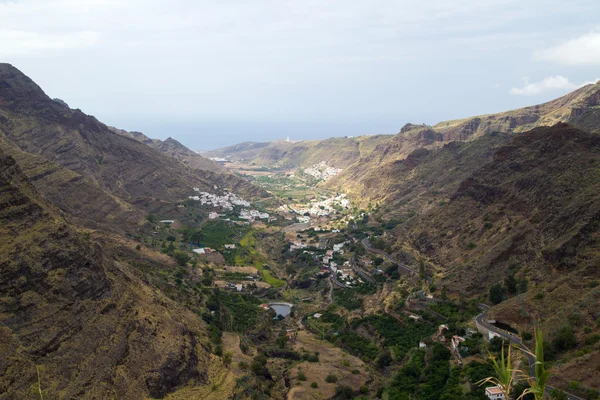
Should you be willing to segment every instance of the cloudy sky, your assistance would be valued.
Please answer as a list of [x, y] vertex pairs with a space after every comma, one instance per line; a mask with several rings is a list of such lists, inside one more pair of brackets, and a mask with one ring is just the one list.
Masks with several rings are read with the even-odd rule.
[[50, 96], [59, 98], [106, 123], [163, 139], [171, 135], [193, 149], [208, 149], [248, 140], [259, 141], [283, 138], [301, 139], [379, 133], [396, 133], [405, 122], [434, 123], [443, 120], [506, 110], [550, 100], [600, 77], [600, 3], [596, 0], [438, 0], [416, 1], [388, 0], [253, 0], [124, 0], [0, 0], [0, 61], [9, 62], [34, 79]]

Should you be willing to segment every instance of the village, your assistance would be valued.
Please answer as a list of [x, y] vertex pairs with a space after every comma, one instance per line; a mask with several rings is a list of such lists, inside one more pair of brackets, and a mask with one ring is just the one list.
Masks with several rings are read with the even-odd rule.
[[[368, 240], [373, 230], [383, 233], [375, 222], [366, 227], [366, 211], [353, 209], [346, 195], [321, 196], [302, 203], [282, 204], [265, 211], [238, 196], [225, 192], [221, 195], [194, 190], [195, 194], [189, 197], [185, 207], [199, 207], [208, 217], [199, 230], [206, 233], [195, 242], [181, 243], [179, 251], [191, 251], [190, 263], [197, 266], [190, 279], [220, 290], [223, 296], [244, 296], [262, 300], [252, 305], [262, 315], [278, 323], [269, 327], [273, 334], [282, 331], [291, 345], [308, 340], [307, 333], [332, 343], [342, 343], [347, 340], [344, 326], [335, 321], [344, 318], [356, 308], [369, 308], [369, 313], [358, 317], [358, 324], [366, 324], [374, 318], [381, 323], [398, 325], [419, 333], [407, 333], [406, 353], [416, 350], [430, 351], [438, 344], [449, 350], [455, 365], [463, 365], [463, 359], [472, 360], [471, 355], [482, 339], [489, 341], [501, 336], [494, 330], [476, 324], [477, 330], [469, 328], [458, 331], [450, 320], [445, 300], [436, 297], [426, 288], [408, 293], [406, 298], [380, 304], [370, 304], [369, 296], [380, 290], [391, 290], [394, 283], [390, 278], [399, 266], [381, 256], [381, 251], [371, 248]], [[280, 233], [284, 241], [285, 256], [280, 266], [274, 265], [259, 250], [255, 234], [267, 231]], [[165, 231], [159, 237], [172, 237], [182, 226], [176, 219], [160, 220]], [[405, 268], [406, 276], [400, 280], [416, 286], [428, 283], [409, 268]], [[493, 400], [505, 400], [493, 386], [485, 389], [486, 398]], [[363, 352], [362, 348], [344, 345], [345, 350], [360, 356]], [[210, 310], [211, 315], [217, 317], [216, 310]], [[382, 335], [392, 334], [382, 330]]]

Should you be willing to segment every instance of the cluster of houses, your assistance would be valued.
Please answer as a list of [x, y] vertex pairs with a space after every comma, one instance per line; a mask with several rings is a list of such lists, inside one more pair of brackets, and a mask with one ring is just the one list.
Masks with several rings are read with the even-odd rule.
[[269, 216], [270, 217], [268, 213], [264, 213], [257, 210], [254, 210], [242, 209], [239, 216], [241, 220], [242, 219], [252, 222], [257, 219], [269, 219]]
[[334, 244], [333, 249], [327, 250], [325, 255], [322, 259], [323, 267], [323, 272], [329, 272], [335, 276], [342, 283], [348, 286], [355, 286], [364, 283], [360, 277], [356, 277], [350, 261], [346, 261], [340, 266], [333, 260], [334, 256], [334, 253], [338, 253], [343, 254], [343, 248], [346, 242], [343, 242], [338, 244]]
[[323, 180], [327, 180], [333, 177], [343, 171], [340, 169], [328, 166], [323, 160], [320, 163], [313, 166], [304, 170], [304, 173], [313, 177], [317, 179]]
[[[296, 208], [291, 206], [288, 208], [293, 212], [302, 216], [306, 216], [307, 212], [311, 216], [328, 216], [334, 212], [334, 206], [340, 206], [344, 208], [348, 208], [351, 202], [347, 199], [345, 193], [335, 197], [331, 197], [321, 201], [313, 200], [311, 202], [310, 207], [300, 207]], [[300, 218], [298, 219], [301, 223]]]
[[199, 201], [201, 205], [207, 205], [221, 208], [226, 209], [230, 211], [236, 206], [249, 207], [250, 203], [233, 193], [227, 192], [222, 196], [205, 192], [200, 192], [200, 188], [194, 188], [194, 191], [198, 192], [198, 195], [190, 196], [189, 195], [189, 199]]
[[[232, 211], [236, 207], [250, 207], [251, 203], [233, 193], [227, 192], [222, 196], [205, 192], [200, 192], [200, 188], [194, 188], [194, 191], [198, 192], [199, 195], [189, 196], [189, 199], [200, 202], [201, 205], [206, 205]], [[266, 219], [271, 220], [270, 214], [251, 209], [243, 208], [239, 212], [239, 218], [253, 223], [256, 219]], [[219, 219], [222, 215], [215, 211], [209, 213], [208, 218], [211, 220]]]

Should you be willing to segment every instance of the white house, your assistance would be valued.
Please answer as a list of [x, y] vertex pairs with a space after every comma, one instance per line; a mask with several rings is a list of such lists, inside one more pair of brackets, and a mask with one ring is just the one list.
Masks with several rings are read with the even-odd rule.
[[485, 389], [485, 393], [487, 397], [491, 400], [506, 400], [506, 397], [502, 389], [498, 386], [494, 386], [492, 387], [488, 387]]
[[243, 286], [240, 282], [240, 284], [236, 284], [235, 287], [235, 289], [239, 292], [241, 292], [243, 290]]
[[205, 254], [205, 249], [203, 248], [199, 248], [197, 249], [193, 249], [193, 252], [199, 254]]
[[345, 243], [340, 243], [338, 244], [334, 244], [333, 246], [333, 250], [334, 252], [338, 252], [343, 248], [344, 244]]
[[219, 218], [220, 215], [218, 213], [214, 212], [210, 212], [209, 215], [209, 219], [212, 220]]
[[226, 244], [224, 245], [225, 249], [236, 249], [236, 245], [234, 244]]
[[171, 224], [172, 224], [176, 221], [172, 220], [161, 220], [160, 223]]

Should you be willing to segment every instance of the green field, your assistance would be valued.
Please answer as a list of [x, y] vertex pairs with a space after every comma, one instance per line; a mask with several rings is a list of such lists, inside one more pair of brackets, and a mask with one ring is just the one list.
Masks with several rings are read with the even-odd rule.
[[269, 270], [264, 267], [265, 261], [256, 250], [255, 245], [256, 241], [251, 230], [240, 240], [240, 246], [249, 253], [245, 258], [242, 254], [236, 254], [236, 264], [241, 265], [247, 265], [250, 263], [261, 272], [263, 280], [275, 288], [283, 287], [286, 283], [285, 281], [274, 277]]

